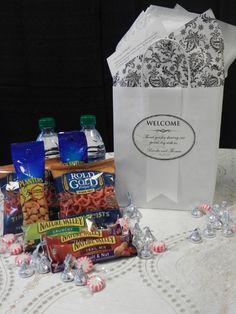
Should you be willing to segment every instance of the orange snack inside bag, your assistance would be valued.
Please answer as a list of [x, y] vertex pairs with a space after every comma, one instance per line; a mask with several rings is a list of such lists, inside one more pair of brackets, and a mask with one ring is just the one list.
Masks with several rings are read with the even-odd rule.
[[60, 209], [60, 218], [63, 218], [77, 215], [86, 212], [93, 212], [97, 210], [107, 210], [118, 209], [119, 207], [116, 199], [114, 187], [115, 180], [114, 169], [114, 158], [75, 166], [68, 166], [61, 164], [52, 165], [51, 170], [54, 178]]

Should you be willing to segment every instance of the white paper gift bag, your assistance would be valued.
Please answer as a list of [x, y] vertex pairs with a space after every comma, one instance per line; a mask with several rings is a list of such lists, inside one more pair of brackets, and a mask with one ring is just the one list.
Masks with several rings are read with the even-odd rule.
[[[211, 203], [214, 191], [216, 175], [217, 159], [223, 87], [191, 89], [171, 88], [150, 89], [140, 88], [119, 88], [114, 88], [114, 139], [116, 170], [116, 191], [120, 202], [125, 204], [128, 190], [131, 194], [137, 206], [147, 208], [159, 208], [186, 209], [202, 200]], [[201, 105], [203, 110], [198, 110]]]
[[224, 79], [223, 42], [221, 30], [211, 11], [197, 17], [185, 25], [175, 33], [171, 33], [167, 38], [157, 40], [142, 53], [133, 59], [120, 71], [114, 77], [113, 97], [114, 119], [114, 147], [116, 167], [116, 191], [121, 204], [127, 201], [127, 190], [131, 193], [137, 206], [147, 208], [188, 209], [201, 201], [212, 203], [216, 179], [217, 161], [217, 154], [219, 141]]
[[[227, 64], [226, 69], [235, 57], [235, 52], [229, 63], [224, 51], [224, 45], [221, 27], [210, 9], [204, 13], [197, 16], [175, 31], [161, 38], [165, 32], [162, 27], [159, 32], [154, 32], [153, 24], [147, 24], [148, 34], [141, 45], [141, 39], [134, 41], [127, 48], [123, 43], [123, 51], [116, 51], [108, 60], [113, 77], [114, 140], [114, 148], [116, 167], [116, 189], [118, 200], [121, 204], [127, 204], [127, 191], [131, 194], [137, 206], [147, 208], [180, 209], [192, 209], [194, 205], [204, 202], [211, 204], [213, 200], [216, 178], [221, 116], [225, 73], [224, 62]], [[231, 30], [235, 35], [235, 27], [231, 26]], [[229, 37], [225, 44], [228, 46]]]

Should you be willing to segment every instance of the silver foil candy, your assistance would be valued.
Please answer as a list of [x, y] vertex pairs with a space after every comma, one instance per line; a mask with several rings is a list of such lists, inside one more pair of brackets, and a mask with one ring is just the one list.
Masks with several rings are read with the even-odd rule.
[[45, 274], [49, 272], [50, 272], [51, 268], [51, 264], [50, 261], [46, 255], [42, 254], [40, 258], [38, 260], [36, 266], [36, 271], [41, 274]]
[[129, 192], [128, 194], [129, 204], [128, 206], [124, 208], [123, 215], [128, 217], [128, 218], [132, 220], [137, 220], [135, 221], [139, 222], [142, 216], [142, 214], [141, 213], [133, 203], [132, 198]]
[[153, 257], [153, 253], [150, 247], [150, 243], [148, 242], [144, 242], [143, 246], [138, 250], [137, 248], [137, 253], [140, 258], [143, 259], [151, 259]]
[[149, 227], [144, 227], [145, 232], [144, 237], [144, 242], [149, 242], [147, 243], [151, 244], [156, 241], [156, 239], [154, 235], [152, 233]]
[[70, 282], [74, 280], [74, 275], [72, 269], [72, 256], [71, 254], [67, 254], [65, 259], [64, 262], [64, 269], [60, 276], [62, 281], [65, 282]]
[[26, 278], [31, 277], [34, 273], [35, 272], [31, 265], [29, 264], [25, 261], [23, 261], [19, 269], [18, 273], [21, 278]]
[[224, 209], [222, 220], [223, 220], [222, 235], [225, 237], [231, 237], [235, 234], [234, 233], [231, 226], [231, 221], [229, 213], [227, 209], [225, 211]]
[[198, 206], [197, 206], [193, 208], [191, 212], [191, 215], [195, 218], [199, 218], [203, 216], [203, 212], [200, 210]]
[[155, 236], [152, 233], [149, 227], [145, 227], [145, 232], [142, 241], [143, 245], [142, 243], [138, 250], [136, 246], [137, 252], [139, 257], [143, 259], [149, 259], [153, 257], [153, 252], [151, 249], [151, 244], [155, 242], [156, 240]]
[[202, 238], [200, 234], [199, 228], [197, 228], [193, 230], [188, 238], [192, 243], [200, 243], [202, 242]]
[[34, 251], [32, 252], [31, 257], [30, 263], [31, 267], [36, 268], [41, 255], [40, 256], [39, 250], [41, 247], [41, 243], [39, 243], [36, 247]]
[[132, 231], [133, 234], [132, 243], [135, 247], [137, 250], [137, 252], [142, 248], [144, 244], [143, 239], [144, 236], [142, 231], [138, 223], [135, 223], [134, 227]]
[[216, 237], [216, 231], [213, 227], [212, 224], [208, 223], [206, 228], [203, 232], [203, 235], [208, 238], [212, 238]]
[[74, 281], [75, 285], [79, 286], [83, 286], [87, 284], [88, 277], [86, 273], [83, 270], [82, 264], [75, 272], [74, 277]]

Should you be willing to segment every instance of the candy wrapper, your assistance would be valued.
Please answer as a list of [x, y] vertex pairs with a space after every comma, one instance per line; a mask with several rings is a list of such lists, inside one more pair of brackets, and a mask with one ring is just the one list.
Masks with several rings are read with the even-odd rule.
[[110, 230], [112, 234], [117, 233], [117, 225], [115, 224], [117, 220], [120, 216], [120, 210], [109, 210], [107, 211], [98, 211], [90, 214], [81, 214], [75, 217], [68, 218], [52, 221], [34, 223], [36, 224], [25, 225], [22, 227], [24, 234], [24, 242], [28, 245], [28, 249], [33, 248], [39, 242], [43, 235], [60, 236], [66, 242], [72, 240], [87, 237], [90, 233], [90, 237], [94, 237], [98, 236], [102, 233], [103, 236], [105, 231], [101, 230], [101, 231], [95, 228], [103, 228], [111, 225]]
[[36, 244], [38, 244], [42, 236], [47, 234], [52, 236], [63, 235], [65, 236], [70, 234], [74, 234], [79, 232], [84, 229], [88, 230], [87, 229], [87, 225], [85, 217], [73, 217], [75, 218], [71, 218], [59, 220], [43, 222], [38, 222], [34, 224], [25, 225], [22, 227], [24, 234], [24, 240], [26, 244], [30, 247], [35, 247]]
[[58, 134], [60, 156], [60, 158], [63, 163], [69, 165], [75, 165], [87, 162], [87, 143], [86, 138], [84, 133], [79, 131], [71, 131], [69, 132], [62, 132]]
[[77, 241], [67, 244], [58, 244], [60, 239], [53, 237], [45, 236], [44, 239], [46, 244], [48, 255], [51, 260], [52, 270], [54, 272], [61, 271], [63, 268], [63, 262], [67, 254], [71, 254], [73, 256], [77, 258], [87, 256], [94, 262], [99, 262], [120, 257], [127, 257], [136, 255], [136, 250], [132, 243], [131, 238], [128, 236], [111, 235], [106, 237], [94, 239], [89, 239]]
[[[59, 218], [59, 208], [58, 201], [52, 175], [50, 170], [49, 169], [45, 169], [45, 174], [44, 191], [45, 197], [47, 201], [49, 212], [49, 218], [50, 220], [54, 220]], [[45, 167], [47, 167], [47, 160], [46, 163]]]
[[60, 218], [75, 216], [81, 213], [91, 213], [97, 210], [120, 210], [116, 199], [114, 187], [115, 182], [114, 171], [114, 159], [109, 159], [107, 160], [101, 161], [75, 166], [68, 166], [60, 165], [52, 166], [51, 168], [54, 179], [59, 201], [60, 211]]
[[89, 239], [101, 239], [108, 236], [113, 235], [112, 229], [101, 229], [103, 230], [96, 229], [92, 230], [94, 231], [83, 230], [76, 233], [71, 234], [67, 234], [59, 236], [55, 236], [54, 241], [54, 243], [59, 245], [64, 244], [68, 244], [73, 243], [77, 241], [81, 241]]
[[20, 192], [20, 203], [22, 208], [23, 216], [23, 224], [30, 224], [34, 223], [38, 221], [45, 221], [49, 220], [48, 209], [48, 205], [44, 193], [44, 166], [45, 168], [44, 159], [44, 147], [43, 142], [28, 142], [24, 143], [16, 143], [11, 145], [12, 158], [16, 171], [19, 182]]

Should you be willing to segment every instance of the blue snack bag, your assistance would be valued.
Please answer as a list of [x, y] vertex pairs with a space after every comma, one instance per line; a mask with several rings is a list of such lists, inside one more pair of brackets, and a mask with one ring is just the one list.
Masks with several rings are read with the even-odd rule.
[[59, 144], [60, 158], [63, 163], [67, 165], [75, 165], [83, 163], [88, 161], [87, 152], [87, 142], [86, 137], [84, 133], [79, 131], [71, 131], [69, 132], [60, 132], [58, 135]]
[[44, 178], [45, 174], [44, 169], [45, 165], [44, 154], [44, 146], [43, 142], [27, 142], [23, 143], [15, 143], [11, 144], [12, 160], [16, 171], [17, 177], [19, 181], [20, 195], [20, 203], [22, 208], [23, 218], [23, 224], [29, 224], [34, 223], [40, 221], [45, 221], [49, 220], [48, 209], [48, 205], [45, 197], [44, 190]]

